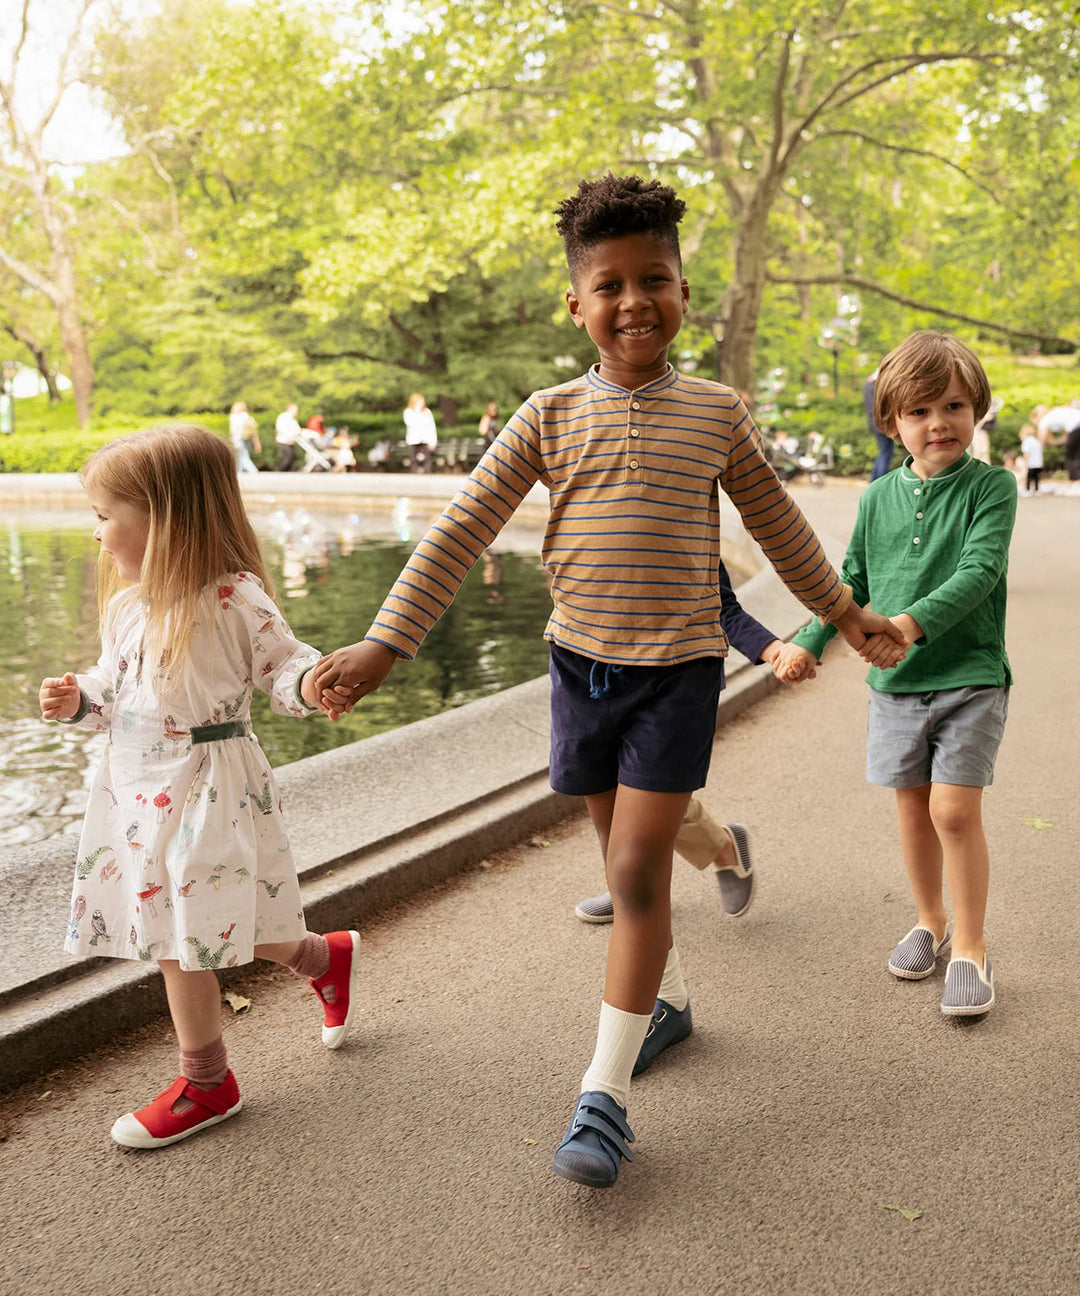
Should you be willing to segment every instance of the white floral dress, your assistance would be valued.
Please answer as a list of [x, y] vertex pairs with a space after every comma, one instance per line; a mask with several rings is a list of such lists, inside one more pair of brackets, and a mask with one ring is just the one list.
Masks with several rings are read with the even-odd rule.
[[311, 712], [299, 696], [299, 679], [321, 654], [297, 640], [255, 576], [241, 571], [207, 590], [192, 639], [190, 667], [180, 683], [166, 682], [143, 656], [144, 608], [134, 591], [120, 592], [108, 607], [101, 659], [93, 671], [77, 676], [83, 695], [81, 712], [72, 723], [108, 732], [108, 742], [91, 788], [81, 838], [65, 949], [70, 953], [149, 960], [178, 959], [183, 969], [218, 968], [252, 961], [254, 944], [299, 940], [305, 931], [297, 877], [272, 771], [248, 720], [253, 687], [269, 692], [274, 711], [303, 717]]

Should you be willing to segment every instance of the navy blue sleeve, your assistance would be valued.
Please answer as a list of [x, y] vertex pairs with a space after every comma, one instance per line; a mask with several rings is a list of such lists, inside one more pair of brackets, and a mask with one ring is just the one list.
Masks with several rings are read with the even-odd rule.
[[740, 606], [722, 559], [718, 565], [718, 581], [721, 600], [721, 625], [731, 644], [754, 664], [761, 664], [761, 652], [771, 642], [779, 637], [760, 623]]

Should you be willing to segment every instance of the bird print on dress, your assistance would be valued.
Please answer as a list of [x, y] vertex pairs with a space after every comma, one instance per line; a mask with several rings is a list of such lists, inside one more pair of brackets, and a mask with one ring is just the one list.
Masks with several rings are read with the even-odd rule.
[[100, 909], [95, 909], [91, 918], [91, 929], [93, 934], [89, 942], [90, 946], [96, 946], [100, 940], [109, 941], [112, 939], [108, 934], [104, 917]]
[[79, 894], [74, 897], [72, 902], [69, 929], [69, 933], [72, 939], [77, 939], [79, 933], [78, 926], [86, 911], [86, 899], [84, 895]]

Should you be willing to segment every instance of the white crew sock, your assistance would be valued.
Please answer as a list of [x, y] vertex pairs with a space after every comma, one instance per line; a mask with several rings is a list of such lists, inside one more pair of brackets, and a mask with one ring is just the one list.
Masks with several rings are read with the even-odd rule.
[[686, 1008], [688, 1001], [688, 994], [684, 980], [677, 948], [673, 944], [669, 951], [657, 997], [681, 1012]]
[[604, 1091], [625, 1109], [627, 1105], [632, 1072], [651, 1019], [651, 1014], [631, 1014], [602, 1001], [595, 1053], [591, 1063], [581, 1082], [581, 1092]]

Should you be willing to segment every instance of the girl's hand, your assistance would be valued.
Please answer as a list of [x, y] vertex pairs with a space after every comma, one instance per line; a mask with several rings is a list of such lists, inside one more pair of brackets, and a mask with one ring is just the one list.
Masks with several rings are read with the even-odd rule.
[[51, 721], [70, 720], [77, 714], [80, 704], [80, 689], [75, 675], [69, 672], [61, 678], [47, 678], [42, 681], [39, 691], [39, 703], [43, 719]]
[[387, 646], [373, 640], [365, 640], [336, 650], [322, 659], [311, 672], [312, 682], [318, 696], [318, 705], [329, 715], [350, 711], [359, 699], [378, 688], [389, 673], [397, 659], [397, 654]]

